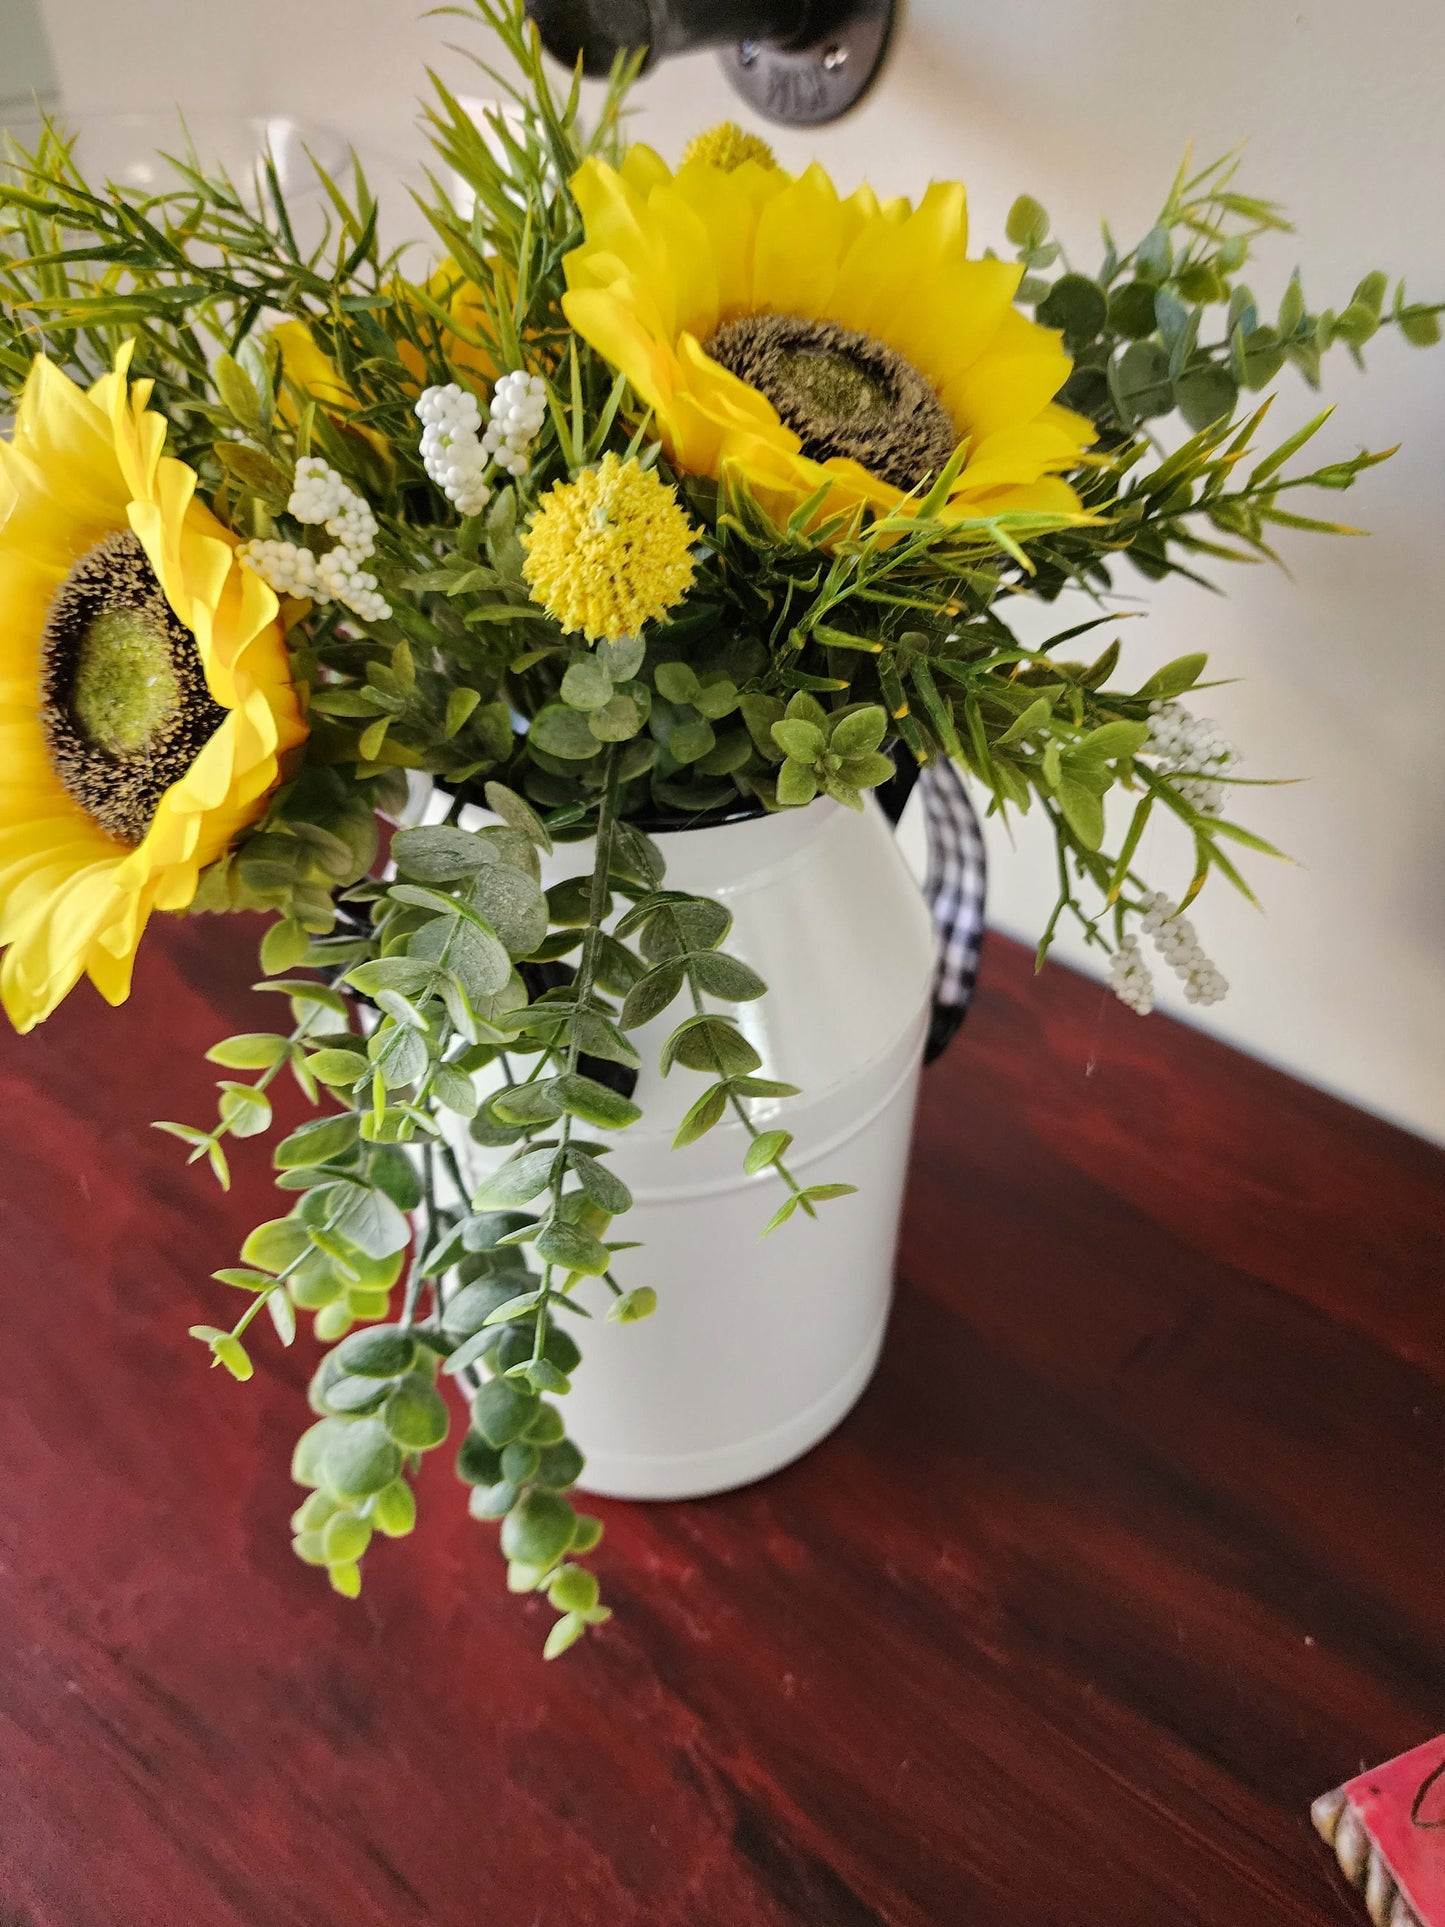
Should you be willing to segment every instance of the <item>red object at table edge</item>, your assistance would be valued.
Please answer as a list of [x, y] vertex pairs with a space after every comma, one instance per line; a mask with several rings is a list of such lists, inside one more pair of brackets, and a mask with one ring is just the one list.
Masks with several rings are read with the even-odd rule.
[[1412, 1918], [1399, 1904], [1404, 1901], [1422, 1927], [1445, 1927], [1445, 1736], [1440, 1736], [1352, 1780], [1316, 1801], [1311, 1814], [1321, 1835], [1334, 1847], [1344, 1873], [1365, 1892], [1371, 1918], [1385, 1926]]

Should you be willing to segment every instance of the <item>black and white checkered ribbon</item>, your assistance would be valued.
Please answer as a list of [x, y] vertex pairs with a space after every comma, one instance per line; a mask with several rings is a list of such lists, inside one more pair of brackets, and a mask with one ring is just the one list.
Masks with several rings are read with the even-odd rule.
[[987, 872], [986, 852], [978, 819], [956, 766], [942, 757], [923, 768], [918, 779], [926, 816], [929, 854], [924, 893], [931, 910], [938, 948], [933, 1014], [924, 1058], [930, 1063], [939, 1056], [961, 1025], [971, 1000], [978, 969], [983, 936]]
[[958, 769], [942, 758], [920, 770], [900, 747], [897, 775], [877, 793], [885, 814], [896, 825], [915, 786], [921, 794], [927, 831], [928, 861], [923, 891], [933, 918], [938, 956], [934, 985], [933, 1009], [924, 1060], [934, 1062], [957, 1032], [969, 1007], [977, 974], [983, 934], [987, 872], [985, 848], [978, 820]]

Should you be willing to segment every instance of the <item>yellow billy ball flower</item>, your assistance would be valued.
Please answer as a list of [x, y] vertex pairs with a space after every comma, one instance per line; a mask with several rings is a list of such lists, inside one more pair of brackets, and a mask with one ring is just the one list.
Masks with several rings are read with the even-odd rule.
[[112, 372], [84, 391], [43, 357], [34, 361], [21, 397], [12, 441], [0, 444], [0, 946], [0, 998], [15, 1027], [25, 1031], [48, 1015], [84, 972], [112, 1004], [127, 997], [135, 951], [152, 910], [182, 910], [194, 897], [200, 872], [261, 814], [285, 756], [305, 735], [273, 592], [237, 559], [237, 541], [195, 497], [196, 475], [164, 452], [165, 421], [148, 408], [149, 382], [128, 383], [129, 349]]
[[776, 169], [777, 163], [772, 147], [764, 140], [744, 130], [734, 122], [726, 121], [697, 135], [684, 150], [683, 165], [698, 162], [729, 172], [749, 161], [770, 169]]
[[683, 472], [743, 480], [776, 521], [826, 489], [818, 514], [906, 512], [962, 445], [965, 456], [940, 513], [958, 522], [1014, 511], [1078, 518], [1081, 504], [1067, 479], [1094, 438], [1093, 424], [1055, 402], [1072, 366], [1058, 334], [1027, 319], [1013, 304], [1023, 269], [1000, 260], [967, 258], [966, 194], [957, 183], [934, 183], [915, 209], [905, 201], [881, 203], [867, 187], [844, 199], [816, 165], [798, 178], [746, 161], [730, 170], [693, 160], [673, 173], [652, 150], [637, 144], [618, 169], [588, 159], [571, 184], [584, 219], [584, 241], [566, 257], [568, 320], [652, 408], [668, 458]]
[[581, 631], [589, 641], [637, 636], [647, 622], [659, 619], [685, 596], [695, 572], [690, 548], [696, 536], [671, 486], [663, 484], [655, 472], [608, 452], [597, 467], [554, 487], [541, 501], [522, 540], [526, 553], [523, 571], [534, 598], [568, 632]]

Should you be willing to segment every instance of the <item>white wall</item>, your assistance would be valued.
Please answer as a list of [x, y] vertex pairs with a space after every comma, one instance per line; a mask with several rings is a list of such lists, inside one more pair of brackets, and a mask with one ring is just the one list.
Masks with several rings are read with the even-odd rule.
[[[1324, 509], [1377, 531], [1366, 542], [1300, 537], [1281, 544], [1292, 572], [1234, 570], [1228, 602], [1181, 584], [1146, 592], [1148, 615], [1124, 631], [1138, 673], [1185, 650], [1208, 648], [1218, 674], [1244, 680], [1207, 698], [1247, 758], [1244, 774], [1309, 778], [1299, 786], [1249, 792], [1249, 822], [1298, 858], [1297, 868], [1254, 861], [1264, 916], [1214, 882], [1196, 910], [1200, 934], [1234, 986], [1226, 1003], [1197, 1018], [1219, 1035], [1420, 1130], [1445, 1138], [1445, 897], [1440, 890], [1445, 701], [1445, 349], [1421, 354], [1385, 337], [1371, 346], [1366, 380], [1343, 357], [1328, 379], [1339, 410], [1319, 446], [1333, 454], [1403, 441], [1403, 452], [1347, 498], [1327, 497]], [[778, 131], [772, 138], [787, 165], [818, 155], [842, 183], [869, 177], [882, 191], [915, 191], [931, 174], [967, 180], [978, 244], [999, 239], [1008, 202], [1024, 188], [1043, 200], [1078, 258], [1089, 260], [1101, 214], [1128, 237], [1148, 226], [1188, 137], [1206, 159], [1247, 137], [1246, 183], [1289, 204], [1299, 232], [1272, 249], [1256, 291], [1280, 287], [1298, 258], [1316, 304], [1341, 305], [1365, 269], [1404, 271], [1416, 296], [1444, 296], [1445, 12], [1437, 0], [1214, 0], [1015, 0], [993, 7], [913, 0], [888, 74], [854, 117], [814, 135]], [[442, 44], [467, 32], [457, 20], [415, 22], [407, 0], [144, 0], [118, 12], [84, 0], [44, 0], [61, 86], [75, 111], [168, 99], [331, 120], [397, 161], [416, 150], [411, 99], [430, 60], [468, 92], [482, 86]], [[673, 154], [695, 128], [742, 112], [709, 57], [665, 67], [640, 89], [636, 132]], [[993, 838], [992, 918], [1005, 931], [1036, 936], [1052, 898], [1051, 846], [1033, 821]], [[1141, 853], [1165, 887], [1182, 888], [1189, 864], [1164, 831]], [[1308, 391], [1288, 377], [1275, 414], [1282, 434], [1312, 407]]]

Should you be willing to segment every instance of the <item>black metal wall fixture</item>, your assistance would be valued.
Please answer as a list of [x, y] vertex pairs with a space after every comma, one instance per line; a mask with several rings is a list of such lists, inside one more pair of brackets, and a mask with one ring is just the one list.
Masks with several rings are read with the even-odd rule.
[[646, 69], [675, 54], [715, 48], [735, 90], [762, 116], [787, 125], [816, 125], [839, 118], [863, 96], [883, 65], [898, 0], [526, 0], [547, 51], [570, 67], [580, 57], [587, 75], [605, 76], [618, 53], [647, 48]]

